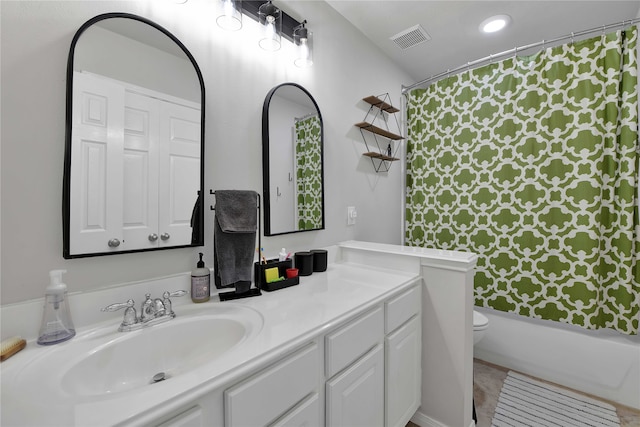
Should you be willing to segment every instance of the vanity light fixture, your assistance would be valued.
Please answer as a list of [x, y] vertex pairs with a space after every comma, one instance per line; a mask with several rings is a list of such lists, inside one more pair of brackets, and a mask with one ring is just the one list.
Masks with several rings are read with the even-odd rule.
[[258, 14], [259, 23], [262, 27], [263, 34], [259, 44], [262, 49], [269, 51], [275, 51], [280, 49], [281, 43], [282, 21], [282, 14], [281, 10], [272, 4], [272, 1], [268, 1], [259, 7]]
[[511, 21], [511, 17], [508, 15], [497, 15], [486, 19], [480, 24], [479, 28], [481, 32], [486, 33], [492, 33], [497, 32], [504, 29]]
[[294, 43], [296, 47], [296, 56], [294, 60], [294, 63], [297, 67], [302, 68], [310, 67], [313, 63], [313, 53], [312, 49], [313, 45], [313, 33], [306, 28], [307, 21], [305, 19], [302, 23], [294, 28], [293, 35]]
[[236, 31], [242, 29], [242, 0], [220, 0], [221, 6], [221, 10], [219, 15], [216, 20], [217, 25], [222, 28], [229, 31]]

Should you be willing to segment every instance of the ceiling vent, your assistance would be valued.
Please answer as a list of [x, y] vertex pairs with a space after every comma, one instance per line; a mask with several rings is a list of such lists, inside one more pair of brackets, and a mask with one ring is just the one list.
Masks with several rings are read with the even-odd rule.
[[405, 50], [427, 41], [431, 40], [431, 38], [427, 32], [420, 25], [416, 25], [390, 37], [390, 40], [394, 41], [401, 49]]

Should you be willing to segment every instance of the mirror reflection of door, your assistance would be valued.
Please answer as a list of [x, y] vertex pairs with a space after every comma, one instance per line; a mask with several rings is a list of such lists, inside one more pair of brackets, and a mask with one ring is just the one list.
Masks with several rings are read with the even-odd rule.
[[265, 208], [265, 235], [270, 235], [324, 229], [323, 172], [323, 156], [322, 119], [317, 105], [309, 93], [300, 86], [290, 82], [276, 87], [266, 97], [263, 112], [263, 174], [264, 183], [263, 196]]
[[203, 109], [204, 88], [199, 70], [188, 52], [165, 32], [142, 18], [121, 14], [108, 14], [88, 22], [75, 36], [70, 57], [72, 69], [68, 78], [72, 116], [67, 118], [67, 159], [65, 163], [66, 212], [64, 257], [71, 257], [186, 246], [203, 243], [202, 210], [197, 208], [202, 187]]

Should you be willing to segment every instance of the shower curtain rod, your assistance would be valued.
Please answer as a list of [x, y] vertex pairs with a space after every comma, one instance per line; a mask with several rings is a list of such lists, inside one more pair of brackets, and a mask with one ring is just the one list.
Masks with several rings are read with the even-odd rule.
[[294, 117], [294, 120], [297, 121], [301, 121], [309, 118], [313, 116], [317, 116], [317, 113], [309, 113], [301, 117]]
[[450, 75], [479, 66], [487, 62], [491, 62], [495, 59], [514, 55], [521, 51], [547, 45], [570, 39], [573, 43], [574, 38], [600, 32], [604, 33], [608, 29], [622, 27], [635, 24], [640, 22], [640, 18], [636, 18], [629, 20], [625, 20], [617, 23], [600, 26], [578, 32], [573, 32], [564, 36], [527, 45], [517, 47], [495, 54], [484, 57], [467, 63], [457, 67], [435, 75], [408, 86], [402, 85], [402, 94], [404, 95], [410, 90]]

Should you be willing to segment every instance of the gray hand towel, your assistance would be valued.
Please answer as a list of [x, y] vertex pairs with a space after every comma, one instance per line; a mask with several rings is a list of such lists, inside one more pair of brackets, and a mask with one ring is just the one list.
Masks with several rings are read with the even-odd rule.
[[251, 277], [256, 243], [257, 216], [257, 193], [253, 191], [229, 190], [217, 190], [215, 193], [216, 197], [214, 237], [214, 263], [215, 273], [219, 278], [220, 286], [232, 285], [239, 281], [251, 281]]

